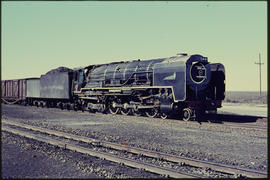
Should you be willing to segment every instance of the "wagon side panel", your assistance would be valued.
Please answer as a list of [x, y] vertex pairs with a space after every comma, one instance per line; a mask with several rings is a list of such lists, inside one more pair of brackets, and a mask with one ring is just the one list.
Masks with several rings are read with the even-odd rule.
[[19, 93], [19, 99], [23, 99], [22, 100], [26, 98], [26, 79], [22, 79], [20, 80], [19, 81], [18, 91]]
[[6, 99], [15, 100], [24, 100], [26, 97], [26, 79], [17, 79], [15, 80], [3, 80], [2, 83], [2, 98]]
[[40, 79], [28, 79], [26, 82], [26, 97], [37, 98], [41, 97], [40, 96]]
[[2, 81], [1, 83], [2, 87], [1, 85], [1, 90], [2, 92], [1, 93], [2, 97], [5, 97], [5, 81]]

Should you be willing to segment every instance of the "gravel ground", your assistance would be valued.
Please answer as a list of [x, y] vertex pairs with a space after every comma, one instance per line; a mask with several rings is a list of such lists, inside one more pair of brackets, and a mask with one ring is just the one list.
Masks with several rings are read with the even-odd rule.
[[[90, 173], [82, 172], [77, 168], [76, 164], [71, 163], [70, 161], [66, 161], [56, 157], [52, 157], [45, 153], [40, 153], [38, 150], [42, 149], [42, 147], [37, 147], [36, 145], [27, 143], [23, 138], [17, 137], [9, 133], [2, 132], [2, 178], [29, 178], [33, 177], [38, 178], [44, 178], [49, 177], [53, 178], [66, 177], [91, 178], [97, 178], [98, 176]], [[54, 153], [58, 154], [59, 152]], [[26, 144], [22, 143], [26, 142]]]
[[[80, 135], [83, 135], [113, 142], [165, 152], [183, 156], [206, 160], [214, 162], [218, 162], [261, 170], [267, 170], [267, 132], [247, 129], [230, 128], [223, 125], [210, 123], [192, 123], [169, 119], [165, 120], [156, 118], [139, 117], [107, 114], [93, 114], [56, 109], [45, 109], [33, 107], [27, 107], [15, 105], [6, 105], [2, 104], [2, 119], [7, 119], [50, 128]], [[267, 118], [259, 118], [253, 123], [257, 125], [267, 125]]]

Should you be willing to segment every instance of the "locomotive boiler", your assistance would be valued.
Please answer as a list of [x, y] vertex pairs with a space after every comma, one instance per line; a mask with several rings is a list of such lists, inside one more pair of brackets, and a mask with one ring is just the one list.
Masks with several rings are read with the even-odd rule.
[[92, 65], [78, 70], [74, 70], [73, 91], [73, 100], [75, 104], [75, 108], [79, 108], [93, 112], [109, 112], [113, 114], [120, 113], [126, 115], [130, 114], [139, 115], [144, 114], [149, 117], [158, 117], [165, 118], [170, 115], [175, 115], [182, 116], [183, 120], [189, 120], [201, 116], [206, 112], [216, 112], [217, 108], [221, 108], [221, 103], [225, 96], [225, 73], [224, 66], [219, 63], [209, 63], [207, 58], [200, 55], [193, 55], [181, 54], [168, 58], [162, 58], [158, 59], [126, 61], [97, 65]]

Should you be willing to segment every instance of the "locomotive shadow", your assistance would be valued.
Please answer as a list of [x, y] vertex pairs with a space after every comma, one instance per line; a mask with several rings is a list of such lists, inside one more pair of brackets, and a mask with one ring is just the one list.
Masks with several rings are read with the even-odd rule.
[[213, 115], [206, 115], [205, 119], [201, 121], [203, 122], [205, 121], [209, 121], [213, 123], [219, 123], [228, 122], [243, 123], [247, 123], [256, 122], [257, 120], [262, 118], [266, 118], [267, 117], [255, 116], [244, 115], [228, 114], [217, 114]]

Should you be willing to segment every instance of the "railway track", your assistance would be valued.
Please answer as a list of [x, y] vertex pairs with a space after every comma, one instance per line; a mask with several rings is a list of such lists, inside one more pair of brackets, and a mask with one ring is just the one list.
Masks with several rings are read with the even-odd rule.
[[[202, 168], [233, 175], [240, 175], [248, 177], [257, 178], [267, 177], [267, 172], [263, 172], [250, 169], [246, 169], [232, 166], [209, 162], [183, 157], [176, 156], [163, 153], [129, 146], [105, 141], [101, 141], [96, 139], [74, 135], [58, 131], [51, 130], [29, 125], [10, 121], [2, 120], [3, 125], [2, 130], [10, 132], [15, 134], [47, 143], [55, 145], [79, 152], [106, 159], [110, 161], [121, 163], [125, 164], [125, 165], [137, 168], [142, 168], [146, 170], [154, 173], [166, 175], [170, 177], [183, 178], [191, 178], [206, 177], [199, 174], [193, 173], [179, 172], [181, 171], [172, 168], [156, 166], [151, 163], [138, 161], [131, 159], [123, 157], [116, 156], [109, 153], [93, 150], [90, 148], [84, 147], [67, 141], [66, 139], [87, 143], [94, 145], [98, 147], [104, 147], [117, 150], [123, 152], [128, 152], [142, 156], [147, 157], [153, 158], [160, 159], [164, 161], [171, 162], [178, 164], [187, 165], [191, 167]], [[63, 139], [57, 139], [47, 136], [52, 135]], [[21, 127], [25, 130], [20, 130]], [[43, 133], [42, 135], [36, 132]], [[28, 132], [24, 131], [28, 129]]]

